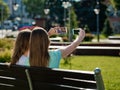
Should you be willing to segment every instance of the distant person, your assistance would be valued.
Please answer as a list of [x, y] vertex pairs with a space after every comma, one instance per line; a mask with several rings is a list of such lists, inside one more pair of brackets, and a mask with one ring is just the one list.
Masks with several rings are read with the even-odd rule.
[[[50, 40], [49, 41], [49, 36], [45, 29], [41, 28], [37, 28], [33, 30], [31, 34], [30, 43], [30, 47], [29, 62], [28, 62], [31, 67], [32, 66], [38, 66], [47, 67], [54, 68], [58, 68], [60, 63], [61, 58], [65, 58], [66, 57], [73, 52], [80, 43], [84, 39], [85, 35], [85, 31], [81, 29], [80, 30], [78, 37], [69, 45], [64, 47], [64, 48], [61, 49], [49, 50]], [[57, 28], [52, 29], [55, 31], [53, 32], [57, 32]], [[24, 65], [28, 65], [29, 64], [24, 64]]]

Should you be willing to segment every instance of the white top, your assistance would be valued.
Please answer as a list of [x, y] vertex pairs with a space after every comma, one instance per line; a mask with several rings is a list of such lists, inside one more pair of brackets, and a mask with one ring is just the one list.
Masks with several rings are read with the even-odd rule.
[[22, 65], [26, 64], [26, 66], [30, 66], [29, 65], [28, 61], [29, 63], [29, 57], [22, 55], [19, 60], [18, 60], [16, 64], [18, 65]]

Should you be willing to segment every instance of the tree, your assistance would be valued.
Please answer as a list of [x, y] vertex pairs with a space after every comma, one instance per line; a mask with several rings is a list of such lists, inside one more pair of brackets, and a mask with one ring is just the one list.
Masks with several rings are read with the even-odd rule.
[[77, 16], [73, 7], [71, 7], [69, 14], [70, 14], [69, 19], [67, 22], [67, 27], [70, 29], [78, 28], [78, 25]]
[[9, 8], [7, 4], [1, 0], [0, 1], [0, 22], [3, 21], [9, 17], [10, 13], [10, 12]]
[[113, 34], [113, 31], [110, 25], [110, 23], [108, 19], [107, 18], [104, 24], [104, 27], [102, 33], [105, 37], [107, 37], [112, 34]]
[[78, 25], [77, 16], [73, 7], [69, 7], [70, 11], [69, 9], [69, 19], [67, 25], [69, 32], [68, 30], [69, 35], [68, 33], [69, 37], [69, 41], [72, 41], [73, 36], [72, 33], [72, 29], [78, 28]]
[[44, 8], [45, 0], [23, 0], [24, 5], [25, 3], [26, 9], [26, 11], [30, 14], [28, 15], [34, 18], [36, 16], [43, 16], [44, 14]]
[[120, 10], [120, 0], [110, 0], [111, 3], [116, 10]]
[[[79, 2], [74, 2], [74, 5], [75, 11], [77, 15], [77, 19], [80, 23], [79, 22], [79, 27], [85, 28], [84, 27], [85, 25], [89, 25], [88, 26], [90, 30], [90, 31], [95, 32], [96, 32], [96, 15], [94, 11], [94, 9], [96, 5], [96, 0], [82, 0]], [[100, 26], [99, 24], [100, 28], [100, 31], [102, 31], [104, 22], [105, 22], [106, 16], [105, 12], [107, 7], [107, 6], [102, 4], [102, 3], [104, 0], [101, 1], [101, 0], [100, 1], [100, 16], [99, 14], [100, 18], [99, 20], [100, 24], [99, 22]]]

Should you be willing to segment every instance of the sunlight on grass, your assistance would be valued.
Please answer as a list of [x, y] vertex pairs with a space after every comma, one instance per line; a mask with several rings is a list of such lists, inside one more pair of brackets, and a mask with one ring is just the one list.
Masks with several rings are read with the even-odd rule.
[[98, 67], [102, 70], [102, 74], [106, 89], [107, 90], [120, 90], [119, 83], [120, 85], [120, 73], [119, 75], [120, 67], [120, 57], [104, 56], [73, 56], [71, 62], [71, 67], [68, 63], [68, 65], [64, 65], [63, 59], [61, 62], [60, 68], [68, 69], [72, 69], [85, 70], [92, 70], [92, 71], [97, 67]]

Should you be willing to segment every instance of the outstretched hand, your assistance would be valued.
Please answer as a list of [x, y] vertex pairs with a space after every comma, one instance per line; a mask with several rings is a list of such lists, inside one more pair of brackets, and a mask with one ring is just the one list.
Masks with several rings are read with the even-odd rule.
[[50, 28], [50, 31], [49, 29], [48, 34], [49, 36], [54, 35], [58, 35], [59, 34], [58, 31], [60, 27], [53, 27], [55, 28]]
[[78, 39], [81, 41], [84, 39], [85, 35], [85, 30], [84, 30], [81, 28], [80, 27]]

